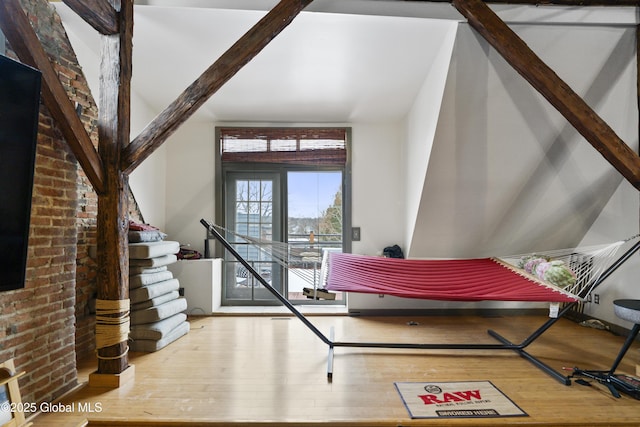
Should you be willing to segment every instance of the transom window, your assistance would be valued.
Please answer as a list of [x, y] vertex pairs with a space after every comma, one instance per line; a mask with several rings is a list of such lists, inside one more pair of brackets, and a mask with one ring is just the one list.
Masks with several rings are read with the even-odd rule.
[[221, 156], [222, 162], [278, 163], [282, 164], [315, 165], [344, 165], [347, 159], [346, 138], [347, 138], [346, 129], [342, 128], [220, 128]]

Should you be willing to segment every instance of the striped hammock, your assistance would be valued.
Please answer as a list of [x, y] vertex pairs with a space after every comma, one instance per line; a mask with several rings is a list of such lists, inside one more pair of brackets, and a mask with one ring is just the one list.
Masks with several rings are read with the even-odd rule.
[[[600, 277], [611, 265], [618, 250], [627, 243], [638, 239], [640, 235], [609, 244], [568, 249], [562, 249], [496, 258], [458, 259], [404, 259], [379, 257], [342, 253], [336, 248], [326, 248], [305, 260], [306, 264], [313, 264], [313, 268], [300, 268], [300, 260], [293, 260], [291, 245], [257, 236], [247, 236], [219, 226], [206, 223], [211, 227], [218, 229], [234, 240], [231, 244], [248, 257], [250, 262], [265, 262], [268, 257], [317, 289], [325, 289], [330, 291], [381, 294], [410, 298], [457, 301], [483, 301], [572, 302], [584, 301], [599, 282]], [[561, 263], [568, 268], [575, 280], [558, 286], [558, 282], [552, 282], [523, 267], [524, 261], [537, 258]], [[257, 249], [254, 253], [246, 249], [246, 244]]]
[[[564, 249], [498, 258], [458, 259], [398, 259], [339, 253], [331, 253], [328, 259], [326, 285], [327, 290], [391, 295], [400, 297], [456, 301], [484, 301], [573, 302], [584, 301], [598, 283], [601, 276], [611, 264], [619, 248], [640, 236], [636, 235], [628, 239], [610, 244], [570, 249]], [[558, 286], [558, 282], [554, 282], [524, 266], [531, 259], [549, 263], [557, 262], [571, 274], [571, 279]]]
[[391, 295], [400, 297], [456, 301], [481, 301], [485, 300], [506, 301], [554, 302], [577, 302], [578, 297], [560, 288], [522, 272], [495, 258], [440, 260], [423, 260], [388, 258], [339, 253], [331, 253], [329, 260], [329, 268], [326, 286], [327, 290]]

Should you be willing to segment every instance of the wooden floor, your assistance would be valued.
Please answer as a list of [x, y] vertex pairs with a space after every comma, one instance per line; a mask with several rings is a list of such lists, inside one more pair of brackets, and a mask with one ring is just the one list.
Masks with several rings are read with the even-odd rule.
[[[154, 426], [184, 425], [193, 426], [254, 425], [408, 426], [425, 425], [482, 426], [524, 425], [529, 426], [640, 425], [640, 401], [626, 396], [616, 400], [603, 386], [562, 385], [511, 351], [425, 350], [402, 350], [347, 348], [336, 348], [332, 382], [326, 376], [328, 348], [295, 317], [279, 316], [217, 316], [191, 318], [191, 333], [158, 352], [149, 354], [131, 353], [129, 362], [135, 366], [135, 379], [120, 388], [111, 390], [83, 386], [62, 400], [68, 412], [43, 413], [32, 419], [34, 426], [58, 426], [105, 425]], [[495, 317], [378, 317], [318, 316], [309, 318], [316, 327], [327, 334], [335, 326], [335, 341], [495, 343], [485, 332], [491, 327], [517, 343], [546, 320], [542, 316]], [[489, 380], [529, 415], [525, 417], [479, 419], [411, 419], [393, 382], [470, 381]], [[562, 320], [527, 349], [554, 368], [573, 367], [605, 369], [610, 366], [624, 339], [608, 332], [584, 327], [567, 320]], [[636, 343], [617, 371], [634, 375], [640, 353]], [[79, 366], [79, 381], [86, 381], [89, 373], [95, 370], [95, 361], [89, 361]]]

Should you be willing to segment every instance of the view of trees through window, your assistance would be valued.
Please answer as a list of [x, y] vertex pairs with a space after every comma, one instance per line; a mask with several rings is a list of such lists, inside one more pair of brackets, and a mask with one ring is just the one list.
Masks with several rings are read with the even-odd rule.
[[[342, 250], [343, 218], [342, 170], [325, 170], [319, 171], [309, 170], [303, 171], [298, 170], [287, 172], [287, 241], [289, 245], [289, 267], [295, 269], [294, 273], [288, 275], [288, 296], [290, 300], [309, 301], [303, 292], [305, 287], [315, 289], [322, 287], [320, 273], [323, 256], [327, 250]], [[311, 280], [303, 283], [298, 280], [297, 275], [303, 275]]]
[[339, 242], [342, 238], [342, 177], [339, 171], [329, 172], [288, 172], [288, 233], [290, 240], [295, 237], [309, 236], [312, 232], [316, 240], [327, 242]]

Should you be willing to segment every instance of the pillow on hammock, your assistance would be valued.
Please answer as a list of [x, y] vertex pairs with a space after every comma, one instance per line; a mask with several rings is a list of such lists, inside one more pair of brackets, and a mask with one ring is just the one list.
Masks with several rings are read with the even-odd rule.
[[534, 254], [521, 258], [517, 266], [523, 269], [528, 273], [533, 275], [558, 287], [563, 288], [573, 285], [576, 281], [576, 274], [561, 260], [552, 260], [548, 257], [540, 255]]

